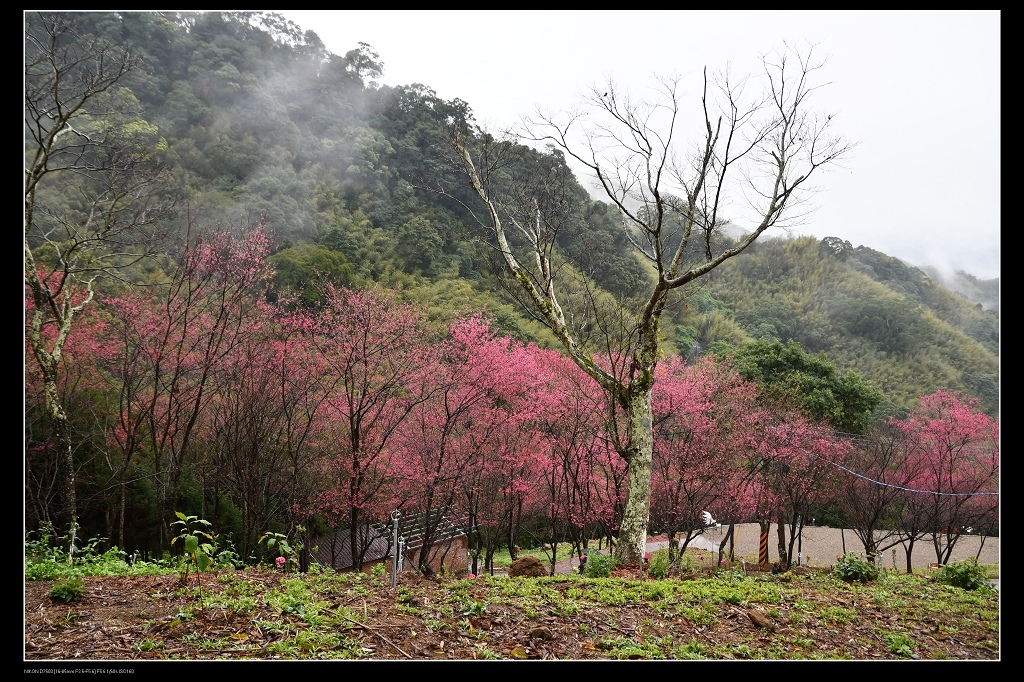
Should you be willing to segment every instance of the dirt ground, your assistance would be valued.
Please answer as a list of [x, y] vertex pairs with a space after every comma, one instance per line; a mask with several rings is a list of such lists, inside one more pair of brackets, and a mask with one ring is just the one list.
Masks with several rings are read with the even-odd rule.
[[[303, 583], [312, 591], [290, 599], [293, 576], [267, 569], [205, 573], [194, 580], [203, 590], [183, 590], [178, 575], [85, 577], [83, 596], [68, 604], [48, 597], [53, 581], [25, 582], [24, 663], [42, 663], [35, 671], [64, 672], [51, 662], [68, 663], [80, 671], [136, 671], [143, 661], [183, 660], [309, 660], [321, 658], [396, 659], [602, 659], [627, 658], [812, 658], [872, 660], [906, 658], [961, 660], [1000, 658], [997, 596], [947, 594], [958, 603], [948, 610], [931, 599], [894, 609], [874, 599], [859, 599], [848, 589], [822, 589], [819, 582], [802, 579], [819, 569], [804, 566], [786, 575], [786, 602], [742, 604], [726, 600], [714, 608], [710, 618], [694, 619], [692, 612], [666, 607], [660, 596], [626, 602], [591, 597], [584, 606], [563, 613], [561, 606], [579, 603], [574, 581], [545, 584], [547, 606], [539, 607], [536, 595], [505, 594], [504, 587], [481, 582], [399, 575], [399, 597], [386, 581], [364, 582], [348, 590], [328, 581]], [[897, 632], [912, 640], [913, 649], [894, 651], [884, 633]], [[641, 580], [643, 574], [635, 567], [617, 569], [613, 576]], [[92, 661], [131, 662], [125, 667], [99, 668]], [[315, 604], [315, 615], [293, 606], [298, 603]], [[658, 643], [656, 650], [635, 649], [639, 642]], [[696, 579], [702, 572], [690, 572], [679, 581]], [[840, 621], [829, 615], [835, 613], [852, 614]]]
[[[400, 600], [385, 582], [375, 589], [327, 590], [319, 599], [329, 613], [345, 621], [345, 636], [359, 641], [353, 655], [360, 658], [475, 659], [482, 641], [502, 658], [608, 659], [613, 656], [599, 646], [605, 638], [640, 635], [667, 638], [686, 632], [731, 658], [760, 644], [775, 646], [774, 630], [788, 642], [809, 642], [815, 654], [826, 658], [887, 659], [896, 657], [877, 631], [881, 624], [912, 633], [918, 649], [913, 657], [967, 660], [999, 658], [998, 628], [983, 618], [976, 622], [958, 617], [955, 627], [943, 627], [946, 612], [893, 612], [869, 600], [851, 600], [847, 591], [819, 592], [813, 583], [791, 578], [788, 585], [802, 594], [792, 599], [816, 603], [819, 610], [855, 611], [858, 615], [847, 622], [792, 621], [781, 613], [768, 623], [765, 609], [740, 608], [726, 601], [714, 622], [699, 626], [659, 607], [657, 600], [624, 607], [617, 603], [593, 604], [569, 619], [553, 612], [536, 613], [513, 600], [496, 602], [475, 616], [456, 610], [445, 616], [435, 605], [450, 602], [449, 587], [442, 581], [405, 574], [398, 579], [409, 598]], [[334, 650], [302, 648], [299, 636], [311, 628], [301, 611], [283, 610], [266, 602], [249, 609], [200, 608], [202, 597], [182, 592], [178, 575], [85, 577], [85, 596], [69, 604], [48, 597], [54, 581], [25, 581], [24, 661], [63, 661], [173, 659], [250, 659], [313, 658]], [[863, 550], [851, 532], [822, 527], [805, 528], [802, 548], [806, 565], [793, 570], [796, 577], [827, 569], [844, 550], [849, 553]], [[253, 568], [243, 572], [212, 572], [199, 577], [207, 598], [245, 584], [245, 594], [280, 593], [287, 574]], [[737, 556], [756, 564], [759, 534], [757, 524], [743, 524], [738, 531]], [[982, 542], [978, 536], [964, 536], [958, 543], [955, 558], [975, 557]], [[986, 538], [979, 560], [989, 565], [999, 561], [998, 538]], [[698, 551], [704, 571], [694, 565], [686, 580], [711, 570], [718, 553]], [[935, 557], [929, 543], [914, 550], [915, 567], [926, 567]], [[474, 583], [473, 604], [488, 602], [486, 582]], [[725, 530], [714, 529], [700, 540], [708, 548], [721, 540]], [[617, 569], [616, 577], [642, 578], [637, 567]], [[769, 537], [770, 560], [777, 559], [774, 531]], [[559, 573], [575, 570], [577, 559], [559, 565]], [[339, 614], [360, 612], [368, 619], [364, 623]], [[665, 542], [663, 538], [652, 538], [652, 549]], [[569, 582], [551, 589], [571, 589]]]

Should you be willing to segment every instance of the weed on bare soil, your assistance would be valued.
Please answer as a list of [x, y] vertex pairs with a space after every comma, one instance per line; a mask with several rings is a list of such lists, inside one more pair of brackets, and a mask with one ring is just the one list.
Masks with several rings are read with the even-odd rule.
[[494, 659], [848, 659], [852, 660], [909, 659], [991, 660], [1000, 658], [1000, 609], [998, 593], [989, 589], [966, 590], [939, 583], [932, 577], [888, 571], [869, 583], [845, 583], [829, 572], [802, 571], [748, 576], [739, 571], [678, 575], [661, 581], [626, 567], [607, 579], [565, 575], [543, 578], [478, 577], [426, 579], [413, 574], [400, 576], [394, 589], [388, 578], [357, 573], [285, 574], [264, 569], [206, 573], [184, 585], [178, 575], [84, 577], [84, 594], [68, 602], [50, 597], [55, 581], [35, 580], [25, 582], [25, 661], [137, 660]]

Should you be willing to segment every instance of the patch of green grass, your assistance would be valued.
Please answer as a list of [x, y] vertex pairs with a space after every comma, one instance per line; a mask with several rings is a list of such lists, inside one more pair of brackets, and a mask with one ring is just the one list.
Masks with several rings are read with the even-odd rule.
[[611, 581], [607, 581], [607, 584], [596, 586], [593, 592], [594, 597], [601, 604], [612, 606], [618, 606], [623, 605], [629, 602], [626, 593]]
[[[508, 548], [502, 548], [495, 551], [493, 558], [493, 566], [496, 568], [508, 568], [513, 561]], [[537, 548], [531, 548], [527, 549], [521, 549], [517, 554], [517, 559], [526, 556], [534, 556], [541, 560], [546, 565], [549, 561], [549, 556], [543, 549]], [[558, 554], [562, 554], [568, 551], [568, 545], [560, 545]]]
[[695, 640], [691, 640], [679, 645], [673, 646], [670, 652], [672, 658], [682, 660], [704, 660], [710, 657], [710, 649], [708, 645]]
[[819, 617], [824, 623], [833, 624], [840, 624], [852, 622], [857, 619], [858, 613], [854, 610], [839, 606], [825, 606], [819, 612]]
[[500, 660], [504, 659], [504, 656], [490, 650], [483, 644], [476, 644], [473, 648], [478, 658], [486, 660]]
[[435, 619], [431, 619], [427, 618], [429, 619], [424, 619], [424, 625], [428, 631], [432, 632], [436, 632], [444, 630], [447, 628], [447, 624], [442, 621]]
[[691, 623], [698, 626], [705, 625], [709, 625], [715, 622], [719, 616], [718, 610], [714, 605], [708, 604], [694, 606], [679, 606], [676, 613]]
[[651, 581], [645, 584], [646, 591], [645, 596], [648, 601], [659, 601], [665, 599], [671, 595], [673, 591], [671, 587], [664, 581], [659, 580], [657, 581]]
[[266, 603], [284, 615], [294, 615], [307, 621], [316, 617], [328, 606], [327, 602], [316, 598], [318, 593], [309, 589], [305, 581], [300, 578], [293, 578], [280, 581], [279, 588], [268, 593], [266, 597]]
[[903, 633], [893, 632], [880, 633], [886, 643], [887, 651], [902, 657], [910, 657], [914, 654], [913, 640], [907, 635]]
[[188, 644], [200, 650], [216, 650], [230, 648], [223, 638], [217, 639], [210, 639], [198, 633], [188, 633], [181, 638], [182, 643]]
[[728, 603], [736, 605], [745, 606], [749, 605], [749, 603], [745, 597], [745, 593], [735, 589], [724, 590], [719, 596], [722, 600]]
[[802, 650], [807, 650], [812, 649], [816, 646], [814, 640], [804, 637], [794, 637], [788, 640], [788, 641], [792, 646]]
[[814, 611], [814, 602], [803, 599], [798, 599], [793, 602], [793, 607], [802, 611], [810, 613], [810, 612]]
[[158, 640], [147, 637], [137, 642], [133, 647], [134, 650], [144, 652], [152, 651], [162, 647], [162, 643]]
[[256, 597], [246, 596], [220, 595], [216, 595], [204, 599], [204, 604], [206, 608], [216, 608], [224, 611], [233, 612], [249, 613], [255, 611], [261, 603]]
[[174, 622], [180, 623], [193, 621], [195, 617], [193, 610], [190, 608], [183, 608], [176, 614], [174, 618]]
[[313, 652], [336, 649], [341, 645], [342, 637], [336, 632], [328, 631], [318, 628], [312, 629], [300, 630], [295, 633], [294, 640], [295, 646], [299, 649], [305, 652]]
[[53, 585], [49, 593], [50, 600], [61, 601], [69, 603], [85, 595], [86, 591], [82, 580], [78, 578], [70, 578], [70, 579], [59, 581]]
[[67, 627], [78, 621], [82, 617], [80, 613], [70, 611], [57, 619], [57, 625], [61, 628]]
[[290, 640], [280, 640], [272, 642], [264, 649], [271, 655], [277, 655], [286, 658], [296, 658], [299, 652], [294, 642]]
[[502, 593], [510, 597], [521, 598], [540, 595], [541, 590], [540, 581], [544, 579], [504, 579], [500, 586]]
[[261, 619], [256, 619], [252, 623], [263, 632], [269, 634], [286, 635], [294, 628], [290, 624], [282, 621]]
[[660, 647], [652, 647], [646, 643], [625, 638], [613, 637], [604, 637], [597, 642], [596, 646], [607, 654], [609, 658], [622, 660], [627, 659], [653, 659], [662, 658]]
[[462, 615], [483, 616], [487, 611], [488, 603], [470, 598], [460, 604], [459, 611]]
[[414, 606], [403, 604], [397, 604], [395, 608], [399, 612], [408, 614], [414, 616], [422, 616], [424, 611]]
[[[159, 596], [181, 608], [170, 632], [162, 628], [137, 647], [166, 647], [150, 656], [208, 658], [223, 650], [233, 657], [314, 659], [379, 657], [387, 646], [359, 625], [374, 626], [373, 615], [362, 611], [361, 590], [409, 620], [411, 629], [454, 644], [460, 656], [507, 658], [511, 655], [493, 645], [496, 630], [478, 627], [473, 619], [485, 615], [506, 627], [531, 628], [554, 617], [570, 624], [579, 637], [601, 645], [598, 655], [610, 659], [827, 659], [862, 658], [866, 651], [883, 658], [957, 658], [950, 639], [967, 640], [975, 652], [988, 649], [999, 654], [999, 595], [943, 585], [931, 578], [889, 572], [868, 583], [844, 583], [826, 575], [795, 576], [787, 584], [772, 576], [745, 576], [727, 571], [711, 577], [654, 579], [594, 578], [572, 575], [528, 579], [489, 577], [474, 580], [445, 578], [422, 592], [412, 585], [375, 587], [365, 574], [303, 574], [246, 577], [245, 571], [218, 576], [215, 589], [186, 587]], [[735, 606], [760, 609], [783, 627], [771, 633], [754, 629]], [[208, 626], [223, 619], [210, 609], [222, 609], [224, 621], [243, 616], [249, 625], [235, 635]], [[834, 644], [820, 634], [824, 629], [845, 634]], [[718, 639], [723, 624], [733, 626], [725, 639]], [[178, 643], [189, 645], [183, 654]]]
[[579, 602], [569, 599], [564, 599], [557, 602], [553, 605], [552, 612], [556, 615], [564, 617], [572, 617], [578, 614], [583, 609]]
[[758, 651], [745, 644], [739, 644], [737, 645], [731, 645], [725, 649], [728, 658], [747, 659], [756, 659], [758, 656]]
[[237, 612], [248, 613], [254, 611], [258, 606], [262, 605], [265, 587], [257, 582], [238, 578], [234, 576], [221, 576], [218, 581], [227, 586], [222, 592], [212, 594], [204, 592], [202, 598], [205, 607]]

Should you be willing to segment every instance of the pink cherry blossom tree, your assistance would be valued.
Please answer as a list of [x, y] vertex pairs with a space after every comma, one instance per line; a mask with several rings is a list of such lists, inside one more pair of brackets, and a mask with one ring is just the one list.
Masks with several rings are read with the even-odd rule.
[[920, 476], [921, 458], [915, 456], [903, 436], [902, 431], [890, 424], [882, 424], [872, 430], [862, 438], [855, 439], [843, 470], [838, 477], [837, 501], [849, 526], [864, 546], [866, 555], [875, 556], [900, 543], [906, 551], [907, 571], [912, 572], [912, 560], [913, 545], [919, 538], [920, 529], [906, 525], [910, 519], [906, 492]]
[[905, 494], [911, 512], [905, 524], [916, 526], [931, 536], [938, 564], [947, 563], [958, 540], [967, 526], [982, 526], [998, 518], [999, 483], [999, 422], [978, 410], [976, 399], [966, 399], [954, 393], [939, 391], [920, 398], [918, 405], [904, 422], [892, 422], [901, 431], [912, 456], [920, 460], [914, 464], [915, 476]]
[[682, 358], [672, 358], [659, 365], [654, 401], [655, 426], [654, 469], [652, 480], [652, 527], [662, 530], [669, 536], [670, 555], [674, 560], [676, 550], [684, 551], [691, 540], [705, 531], [702, 513], [709, 510], [716, 518], [734, 521], [742, 514], [738, 501], [743, 495], [743, 461], [750, 429], [758, 427], [760, 411], [755, 403], [756, 389], [753, 384], [744, 381], [734, 372], [709, 358], [694, 366], [687, 366]]
[[249, 556], [259, 550], [259, 536], [284, 523], [290, 537], [309, 526], [309, 508], [316, 491], [320, 451], [312, 445], [321, 427], [319, 411], [326, 393], [323, 368], [307, 340], [268, 317], [258, 323], [257, 333], [236, 348], [216, 375], [215, 391], [204, 416], [205, 427], [200, 434], [206, 455], [197, 465], [197, 476], [210, 508], [216, 508], [221, 493], [228, 493], [240, 511], [240, 537], [235, 538], [241, 556]]
[[[415, 405], [395, 435], [394, 446], [396, 453], [393, 476], [400, 482], [403, 509], [423, 514], [437, 510], [455, 511], [463, 501], [474, 502], [463, 495], [481, 481], [476, 475], [485, 467], [484, 458], [507, 443], [506, 431], [514, 428], [517, 418], [531, 401], [531, 386], [518, 380], [525, 361], [523, 346], [496, 335], [482, 317], [478, 315], [457, 322], [451, 327], [448, 338], [435, 344], [434, 363], [429, 372], [423, 373], [425, 400]], [[421, 571], [426, 569], [443, 517], [438, 514], [427, 514], [420, 541], [423, 545], [419, 553]], [[460, 522], [465, 512], [458, 510]]]
[[273, 272], [266, 262], [271, 242], [263, 225], [243, 232], [220, 231], [194, 232], [190, 230], [177, 258], [177, 265], [167, 286], [107, 301], [121, 356], [114, 362], [121, 395], [122, 461], [126, 467], [141, 440], [150, 459], [156, 485], [161, 547], [170, 543], [170, 521], [181, 502], [183, 476], [198, 455], [193, 446], [215, 388], [215, 377], [235, 350], [253, 335], [259, 321], [267, 315], [263, 297]]
[[546, 353], [544, 359], [548, 368], [543, 409], [537, 409], [537, 426], [545, 438], [546, 445], [542, 462], [542, 514], [545, 530], [544, 544], [550, 548], [548, 555], [552, 573], [558, 560], [558, 543], [568, 540], [574, 555], [581, 555], [599, 529], [605, 533], [617, 526], [624, 492], [625, 467], [617, 457], [607, 432], [607, 402], [604, 395], [583, 372], [568, 359], [556, 353]]
[[[773, 421], [768, 424], [760, 448], [763, 460], [762, 473], [766, 486], [773, 491], [776, 501], [779, 561], [783, 568], [788, 568], [794, 560], [794, 546], [797, 542], [810, 509], [833, 498], [840, 471], [838, 467], [844, 465], [852, 446], [847, 442], [836, 437], [831, 429], [823, 425], [813, 423], [800, 414], [776, 412]], [[787, 527], [789, 532], [788, 543], [786, 539]]]
[[361, 567], [370, 542], [369, 522], [385, 518], [401, 501], [400, 485], [393, 475], [397, 453], [393, 441], [400, 427], [418, 405], [429, 399], [432, 388], [429, 374], [435, 363], [423, 311], [376, 290], [352, 290], [327, 284], [323, 290], [323, 309], [295, 317], [316, 351], [330, 387], [320, 408], [325, 423], [318, 444], [325, 454], [321, 478], [322, 489], [315, 502], [315, 511], [326, 516], [333, 528], [348, 528], [349, 546], [355, 567]]

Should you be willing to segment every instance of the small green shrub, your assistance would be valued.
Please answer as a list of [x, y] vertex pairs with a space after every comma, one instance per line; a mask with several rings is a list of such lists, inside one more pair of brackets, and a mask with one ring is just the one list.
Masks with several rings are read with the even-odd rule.
[[663, 579], [667, 577], [671, 563], [669, 559], [669, 555], [667, 549], [654, 552], [650, 561], [648, 571], [650, 575], [659, 579]]
[[984, 568], [978, 564], [976, 559], [972, 557], [962, 561], [954, 561], [943, 566], [935, 578], [938, 582], [967, 590], [974, 590], [988, 588], [987, 574]]
[[74, 534], [58, 537], [51, 524], [45, 524], [37, 531], [27, 531], [25, 537], [25, 579], [30, 580], [65, 580], [84, 576], [125, 575], [129, 574], [136, 575], [172, 572], [173, 568], [169, 566], [162, 566], [157, 562], [129, 562], [129, 556], [115, 546], [100, 554], [99, 546], [106, 541], [102, 538], [83, 538]]
[[181, 512], [175, 512], [177, 521], [172, 522], [172, 527], [178, 527], [179, 534], [170, 540], [172, 545], [181, 540], [184, 547], [184, 560], [182, 566], [182, 582], [187, 581], [191, 568], [198, 579], [199, 573], [211, 567], [213, 563], [214, 547], [214, 536], [201, 528], [210, 528], [211, 523], [194, 515], [187, 516]]
[[25, 552], [26, 558], [37, 562], [61, 560], [65, 558], [62, 548], [55, 546], [56, 538], [56, 533], [51, 523], [47, 522], [42, 524], [38, 531], [27, 531], [25, 537]]
[[[213, 568], [222, 569], [227, 568], [236, 570], [245, 567], [245, 563], [238, 554], [232, 541], [228, 539], [222, 541], [220, 536], [212, 534], [213, 539], [211, 542], [213, 553], [211, 556]], [[223, 547], [220, 545], [223, 541]]]
[[[297, 572], [300, 567], [299, 556], [303, 546], [300, 540], [290, 542], [285, 534], [274, 532], [267, 532], [260, 538], [259, 543], [266, 542], [267, 548], [278, 555], [276, 562], [277, 567], [287, 572]], [[297, 530], [300, 535], [304, 530], [300, 525]]]
[[913, 641], [907, 635], [900, 633], [886, 633], [884, 637], [888, 651], [896, 655], [909, 657], [913, 655]]
[[846, 582], [869, 582], [877, 579], [880, 575], [880, 569], [872, 562], [854, 555], [847, 554], [841, 557], [833, 569], [833, 574], [837, 577]]
[[856, 620], [859, 614], [854, 610], [839, 606], [828, 606], [821, 609], [819, 616], [822, 621], [829, 624], [840, 624], [852, 622]]
[[613, 570], [617, 564], [615, 557], [611, 554], [604, 554], [593, 552], [589, 552], [584, 575], [591, 578], [604, 577], [610, 577]]
[[77, 578], [73, 578], [65, 581], [57, 582], [51, 589], [49, 593], [50, 598], [55, 601], [62, 601], [68, 603], [80, 597], [84, 596], [86, 592], [83, 581]]

